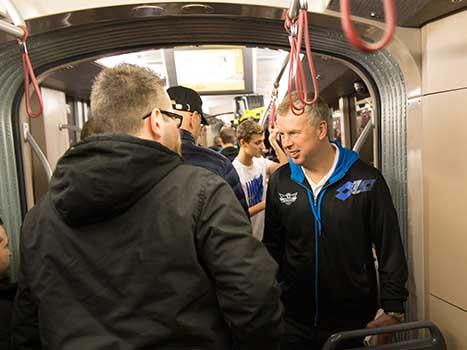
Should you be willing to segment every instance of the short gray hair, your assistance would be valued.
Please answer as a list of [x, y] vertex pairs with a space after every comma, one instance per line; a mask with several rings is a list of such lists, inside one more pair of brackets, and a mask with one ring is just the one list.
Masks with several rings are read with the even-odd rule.
[[90, 100], [91, 106], [91, 112], [93, 120], [93, 127], [104, 133], [123, 133], [132, 134], [138, 132], [141, 128], [143, 124], [142, 117], [150, 113], [152, 109], [159, 106], [163, 96], [165, 96], [165, 90], [161, 79], [154, 72], [149, 69], [129, 64], [121, 64], [111, 68], [105, 68], [98, 75], [92, 87]]

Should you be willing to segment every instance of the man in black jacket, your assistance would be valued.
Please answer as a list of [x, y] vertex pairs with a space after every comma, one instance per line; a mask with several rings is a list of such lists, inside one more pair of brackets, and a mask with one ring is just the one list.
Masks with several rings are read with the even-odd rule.
[[[398, 221], [388, 188], [383, 177], [379, 171], [359, 159], [356, 153], [328, 140], [328, 119], [330, 112], [325, 102], [320, 100], [315, 104], [305, 107], [302, 115], [296, 116], [290, 110], [290, 101], [287, 97], [278, 108], [278, 121], [282, 143], [290, 158], [289, 164], [276, 171], [270, 179], [267, 195], [265, 229], [263, 242], [279, 265], [279, 279], [282, 289], [282, 299], [285, 309], [286, 330], [282, 349], [320, 349], [330, 335], [339, 331], [396, 324], [403, 318], [403, 304], [408, 294], [405, 285], [407, 278], [407, 266], [400, 235]], [[379, 266], [380, 288], [378, 292], [372, 245], [376, 250]], [[291, 97], [295, 106], [301, 106], [296, 93]], [[385, 313], [375, 321], [377, 308], [382, 308]], [[362, 346], [361, 340], [359, 344], [348, 344], [354, 346]]]
[[256, 349], [264, 345], [269, 349], [278, 349], [281, 330], [282, 309], [276, 277], [277, 266], [264, 247], [252, 237], [249, 221], [228, 185], [210, 171], [184, 164], [179, 154], [180, 144], [178, 129], [182, 117], [173, 112], [170, 101], [158, 77], [148, 70], [130, 65], [121, 65], [101, 71], [94, 84], [91, 94], [91, 108], [96, 128], [107, 133], [91, 136], [70, 149], [58, 162], [47, 195], [27, 214], [22, 228], [20, 286], [15, 302], [13, 344], [16, 349], [30, 349], [37, 345], [36, 318], [38, 314], [40, 337], [43, 349], [190, 349], [217, 350], [230, 349], [234, 337], [240, 349]]
[[236, 139], [236, 133], [234, 128], [226, 127], [228, 128], [222, 128], [219, 135], [222, 141], [222, 150], [219, 152], [226, 157], [232, 162], [238, 156], [239, 150]]
[[203, 167], [213, 172], [223, 178], [231, 187], [235, 195], [244, 209], [248, 214], [248, 207], [244, 193], [241, 186], [239, 177], [231, 162], [224, 156], [213, 150], [196, 145], [196, 141], [200, 135], [202, 126], [208, 124], [202, 110], [202, 100], [198, 93], [194, 90], [181, 86], [173, 86], [166, 91], [171, 99], [172, 106], [183, 118], [180, 128], [180, 133], [182, 145], [182, 156], [186, 164]]

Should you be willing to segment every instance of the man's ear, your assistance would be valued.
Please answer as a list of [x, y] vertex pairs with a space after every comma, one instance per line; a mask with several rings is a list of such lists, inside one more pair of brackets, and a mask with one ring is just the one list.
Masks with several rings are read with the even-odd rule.
[[148, 121], [148, 125], [149, 131], [153, 134], [155, 139], [158, 140], [160, 139], [162, 134], [161, 125], [161, 119], [162, 115], [161, 115], [159, 110], [158, 109], [154, 109], [151, 114], [147, 121]]
[[326, 121], [320, 121], [318, 125], [319, 137], [320, 140], [327, 138], [328, 130], [328, 125]]
[[240, 146], [244, 146], [246, 143], [244, 139], [239, 139], [238, 142]]
[[191, 117], [192, 128], [193, 127], [197, 125], [197, 124], [201, 124], [201, 115], [196, 111], [194, 111]]

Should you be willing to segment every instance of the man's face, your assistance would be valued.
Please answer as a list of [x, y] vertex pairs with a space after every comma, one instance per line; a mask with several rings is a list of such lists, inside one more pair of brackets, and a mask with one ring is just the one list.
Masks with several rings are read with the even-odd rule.
[[[168, 148], [180, 154], [181, 154], [181, 142], [179, 132], [177, 125], [177, 121], [172, 118], [161, 113], [159, 118], [160, 124], [160, 131], [161, 137], [159, 142]], [[172, 106], [169, 98], [166, 94], [163, 99], [159, 108], [166, 111], [173, 112]]]
[[3, 225], [0, 225], [0, 278], [5, 277], [8, 270], [9, 265], [10, 253], [8, 246], [8, 237], [4, 229]]
[[281, 141], [284, 148], [288, 155], [295, 164], [302, 165], [306, 164], [309, 160], [313, 159], [318, 150], [318, 146], [320, 141], [319, 132], [319, 128], [312, 126], [307, 116], [296, 116], [290, 112], [284, 116], [278, 116], [278, 122], [279, 132], [281, 136]]
[[263, 156], [265, 147], [264, 142], [264, 133], [260, 133], [262, 134], [253, 134], [249, 142], [245, 142], [243, 139], [241, 143], [243, 145], [241, 146], [245, 148], [246, 153], [253, 157], [261, 157]]

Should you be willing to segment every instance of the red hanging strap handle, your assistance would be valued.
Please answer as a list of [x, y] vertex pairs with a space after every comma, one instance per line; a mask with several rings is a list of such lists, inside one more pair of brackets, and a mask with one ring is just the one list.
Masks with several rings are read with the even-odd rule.
[[386, 30], [382, 39], [376, 43], [369, 43], [361, 39], [352, 21], [351, 16], [350, 0], [341, 0], [340, 2], [342, 27], [345, 35], [351, 44], [362, 51], [373, 52], [381, 49], [388, 45], [388, 44], [392, 39], [396, 26], [396, 8], [394, 0], [384, 0], [384, 6], [386, 22]]
[[[285, 28], [289, 34], [290, 50], [290, 60], [288, 86], [288, 91], [289, 99], [291, 102], [290, 106], [291, 110], [295, 115], [299, 115], [303, 114], [305, 106], [315, 104], [319, 97], [319, 92], [318, 83], [316, 77], [316, 71], [311, 49], [308, 22], [308, 13], [306, 8], [301, 8], [297, 18], [293, 19], [286, 15]], [[300, 57], [303, 36], [304, 35], [307, 60], [314, 90], [314, 98], [311, 100], [307, 100], [308, 91], [306, 78]], [[300, 106], [295, 105], [291, 100], [293, 85], [295, 79], [295, 88], [298, 98], [302, 105]]]
[[[29, 117], [32, 118], [40, 116], [43, 112], [43, 102], [41, 92], [36, 78], [33, 69], [29, 56], [26, 45], [26, 41], [29, 35], [28, 29], [24, 26], [18, 26], [24, 30], [24, 37], [18, 40], [19, 44], [22, 58], [25, 92], [25, 100], [26, 110]], [[39, 105], [39, 109], [37, 112], [33, 112], [30, 105], [30, 81], [32, 84], [34, 89], [34, 93], [38, 99]]]

